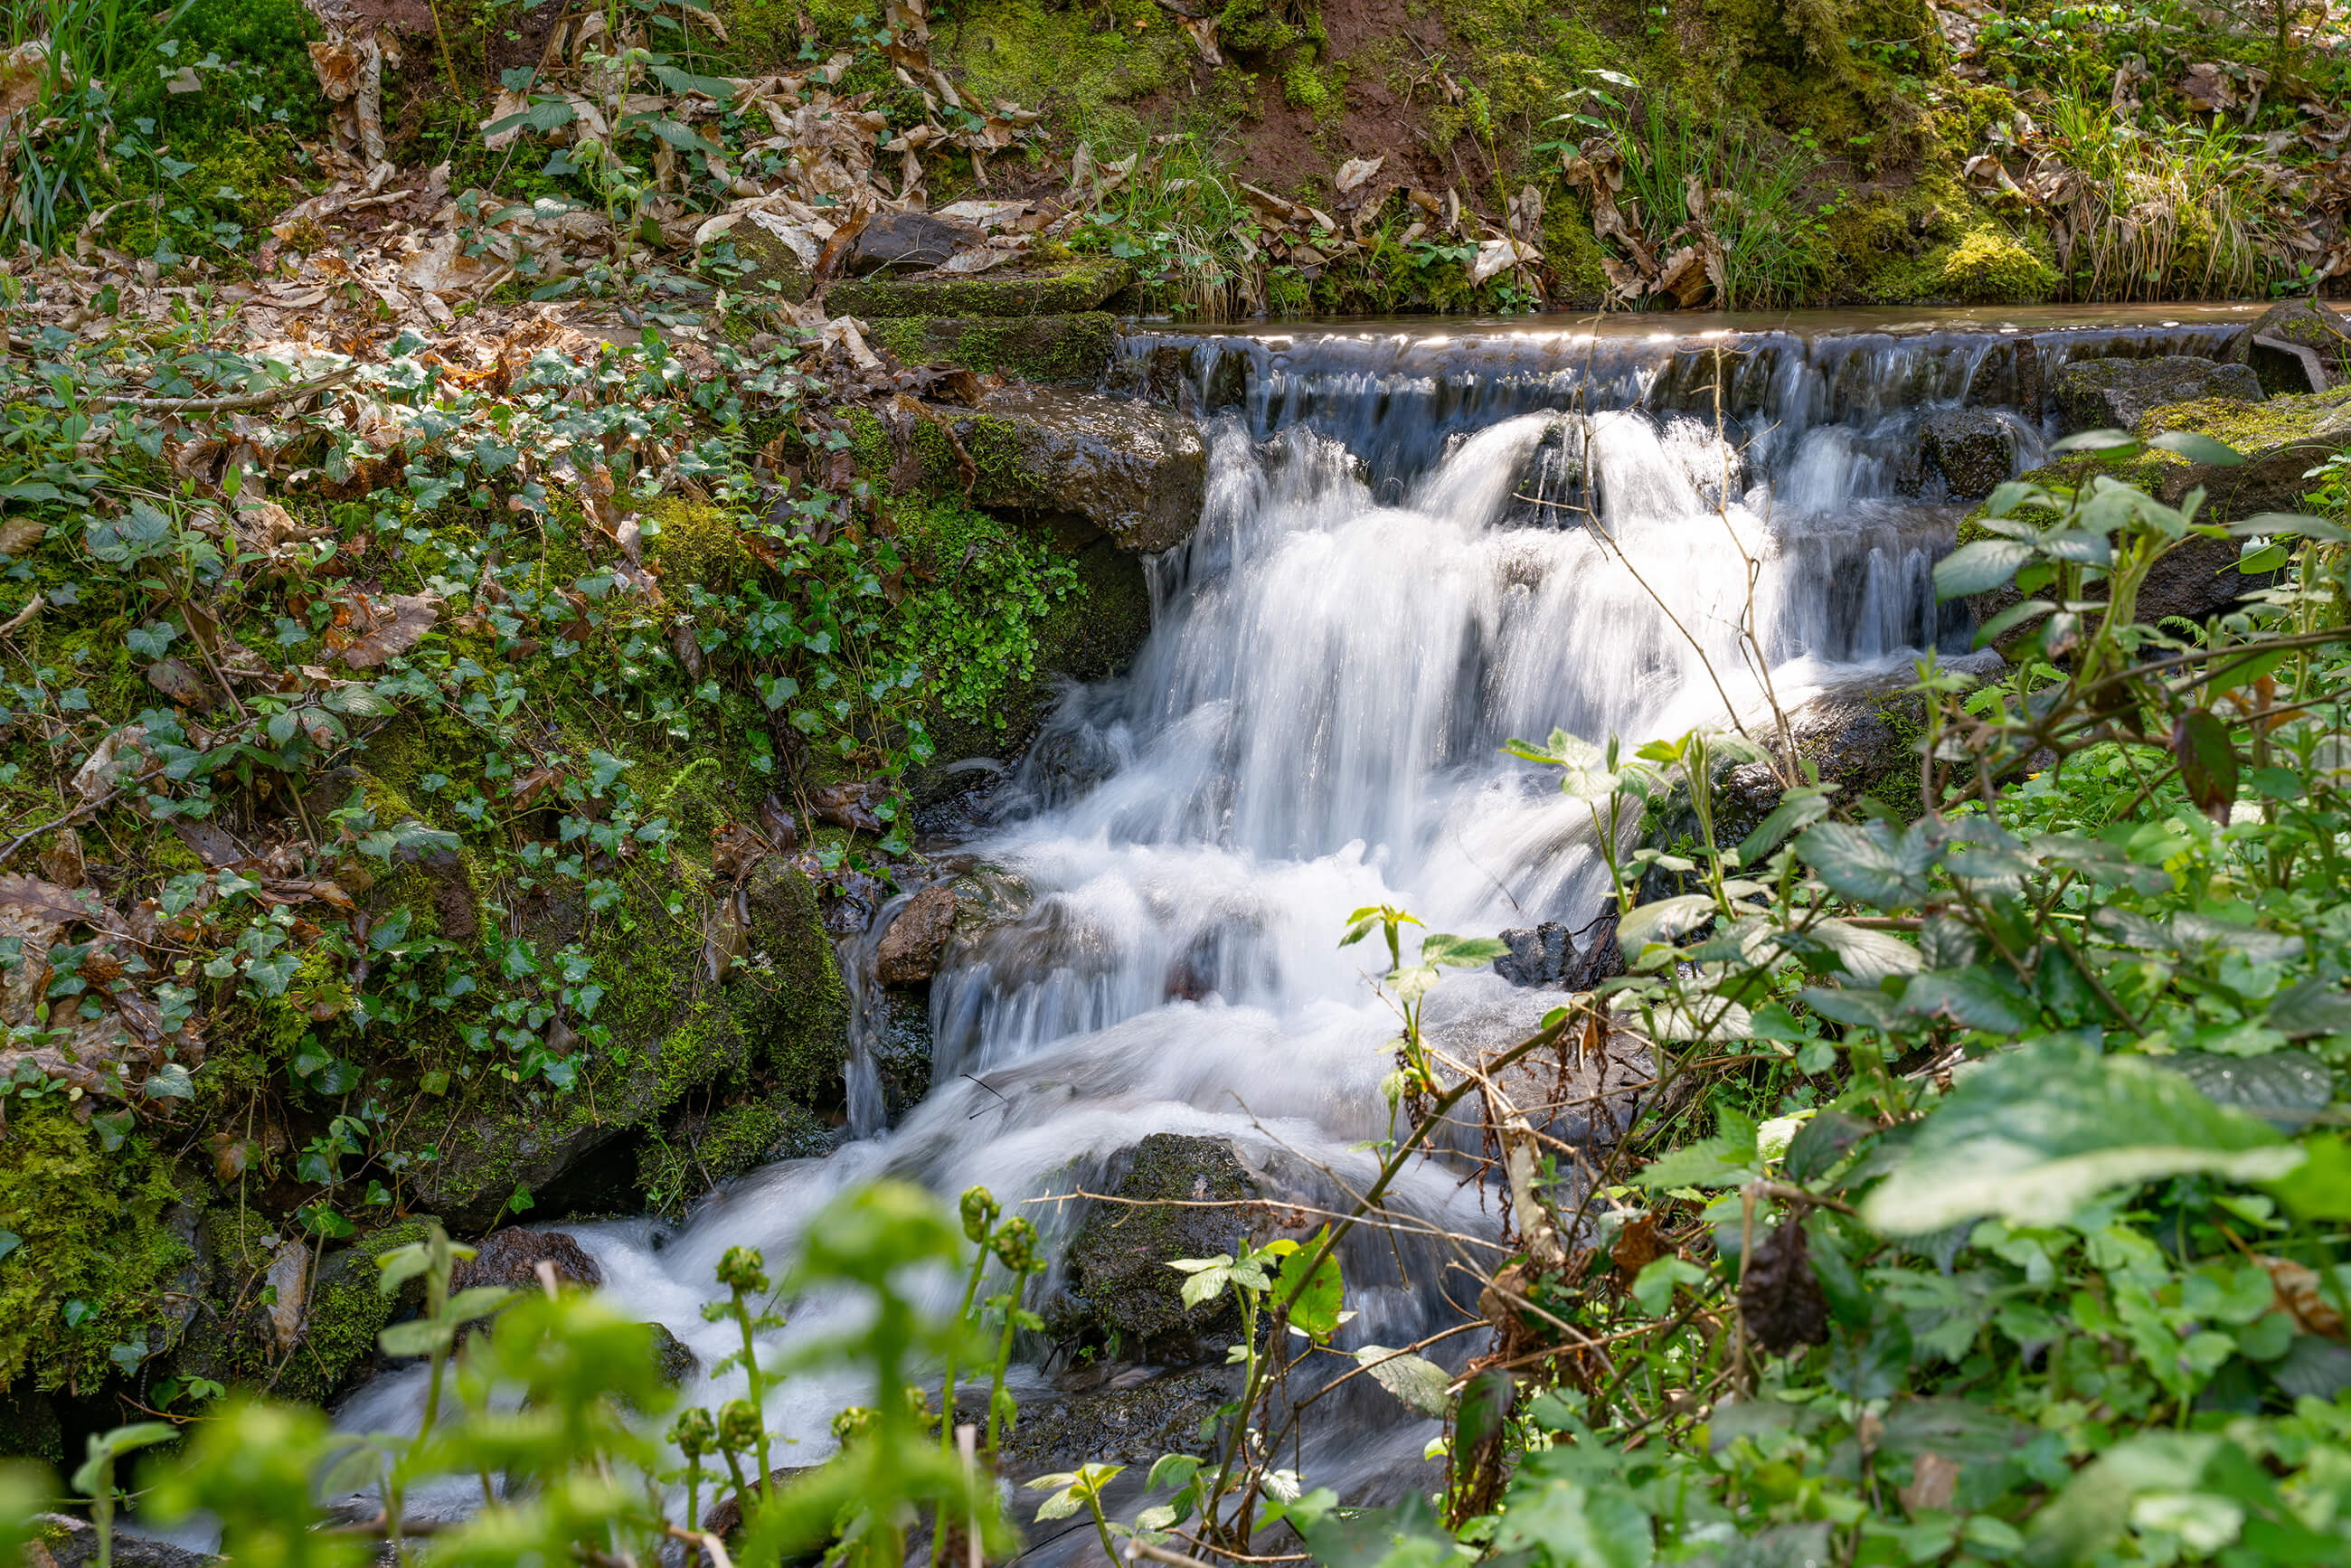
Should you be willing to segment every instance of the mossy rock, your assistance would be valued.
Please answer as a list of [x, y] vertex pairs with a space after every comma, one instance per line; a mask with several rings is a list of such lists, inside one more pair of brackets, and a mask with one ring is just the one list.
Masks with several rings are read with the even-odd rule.
[[936, 274], [901, 278], [879, 277], [834, 284], [824, 300], [829, 312], [873, 319], [912, 317], [953, 318], [1031, 318], [1093, 311], [1133, 282], [1133, 272], [1124, 261], [1091, 256], [1019, 274], [1002, 270], [978, 275]]
[[2040, 302], [2053, 294], [2058, 281], [2053, 268], [2023, 243], [2001, 228], [1989, 226], [1970, 230], [1942, 256], [1934, 292], [1938, 296], [1971, 304], [2013, 304]]
[[1199, 1368], [1151, 1377], [1129, 1385], [1100, 1388], [1050, 1401], [1033, 1397], [1025, 1403], [1019, 1421], [1003, 1444], [1004, 1473], [1016, 1481], [1047, 1473], [1071, 1471], [1090, 1461], [1150, 1467], [1165, 1453], [1207, 1455], [1209, 1447], [1201, 1427], [1240, 1391], [1236, 1372], [1223, 1368]]
[[2351, 382], [2351, 319], [2314, 298], [2282, 301], [2231, 340], [2223, 357], [2253, 371], [2265, 390], [2283, 393], [2323, 392]]
[[1183, 1276], [1168, 1267], [1169, 1260], [1233, 1252], [1248, 1224], [1241, 1205], [1262, 1195], [1228, 1139], [1154, 1133], [1117, 1157], [1125, 1167], [1111, 1191], [1119, 1203], [1098, 1205], [1089, 1213], [1066, 1257], [1069, 1295], [1049, 1312], [1049, 1326], [1062, 1339], [1102, 1347], [1114, 1357], [1178, 1364], [1205, 1358], [1221, 1347], [1206, 1342], [1238, 1332], [1238, 1316], [1231, 1294], [1187, 1308], [1181, 1299]]
[[887, 317], [873, 322], [873, 341], [907, 364], [952, 364], [1041, 384], [1091, 387], [1099, 382], [1111, 362], [1117, 332], [1117, 319], [1105, 311], [1013, 318]]
[[2147, 358], [2110, 357], [2068, 362], [2055, 378], [2054, 398], [2068, 429], [2133, 428], [2152, 410], [2197, 400], [2262, 401], [2263, 391], [2255, 374], [2245, 366], [2190, 356], [2173, 355]]
[[[755, 1074], [804, 1106], [839, 1103], [848, 1002], [811, 887], [799, 871], [772, 858], [755, 867], [745, 888], [750, 950], [766, 963], [737, 965], [722, 984], [708, 981], [701, 931], [668, 915], [664, 903], [671, 876], [632, 878], [628, 917], [601, 925], [590, 951], [637, 982], [607, 997], [595, 1019], [612, 1032], [609, 1043], [594, 1052], [577, 1089], [551, 1099], [486, 1077], [476, 1080], [440, 1135], [437, 1159], [420, 1163], [413, 1183], [420, 1200], [465, 1229], [487, 1228], [519, 1187], [549, 1212], [627, 1208], [638, 1203], [634, 1161], [590, 1162], [588, 1155], [656, 1117], [691, 1091], [725, 1081], [748, 1082]], [[544, 949], [575, 940], [585, 915], [574, 899], [549, 899], [521, 915], [523, 933]]]
[[786, 1100], [757, 1100], [671, 1116], [658, 1130], [650, 1130], [638, 1150], [638, 1185], [651, 1207], [674, 1213], [719, 1186], [777, 1160], [823, 1156], [835, 1146], [831, 1129], [813, 1112]]

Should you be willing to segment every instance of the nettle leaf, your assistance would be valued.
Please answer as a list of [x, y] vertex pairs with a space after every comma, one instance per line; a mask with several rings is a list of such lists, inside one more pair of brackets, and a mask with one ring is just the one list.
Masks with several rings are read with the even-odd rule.
[[1939, 560], [1933, 569], [1933, 580], [1938, 601], [1980, 593], [2005, 584], [2033, 553], [2032, 546], [2004, 538], [1975, 540]]
[[1638, 1185], [1660, 1191], [1688, 1187], [1732, 1187], [1758, 1178], [1763, 1174], [1751, 1127], [1743, 1139], [1719, 1134], [1674, 1150], [1644, 1169], [1635, 1179]]
[[2028, 1029], [2036, 1019], [2037, 1009], [2031, 997], [2015, 985], [1980, 967], [1972, 966], [1962, 969], [1920, 974], [1912, 980], [1901, 997], [1902, 1010], [1918, 1017], [1945, 1019], [1964, 1028], [2011, 1035]]
[[1449, 1409], [1451, 1375], [1438, 1364], [1426, 1358], [1368, 1343], [1353, 1352], [1359, 1366], [1410, 1409], [1423, 1416], [1442, 1418]]
[[1864, 1219], [1884, 1234], [1918, 1235], [1989, 1215], [2030, 1227], [2063, 1224], [2081, 1206], [2103, 1193], [2180, 1175], [2207, 1173], [2239, 1181], [2275, 1180], [2304, 1158], [2258, 1117], [2212, 1103], [2185, 1077], [2140, 1056], [2105, 1057], [2070, 1040], [2051, 1040], [1991, 1059], [1970, 1073], [1933, 1110], [1862, 1209]]
[[1683, 894], [1643, 904], [1623, 916], [1616, 932], [1619, 943], [1629, 951], [1637, 951], [1639, 946], [1650, 941], [1669, 940], [1688, 932], [1713, 916], [1716, 906], [1710, 894]]
[[1825, 821], [1812, 827], [1796, 841], [1796, 852], [1832, 891], [1856, 903], [1886, 909], [1907, 908], [1924, 899], [1935, 851], [1922, 823], [1899, 832], [1880, 821], [1859, 826]]

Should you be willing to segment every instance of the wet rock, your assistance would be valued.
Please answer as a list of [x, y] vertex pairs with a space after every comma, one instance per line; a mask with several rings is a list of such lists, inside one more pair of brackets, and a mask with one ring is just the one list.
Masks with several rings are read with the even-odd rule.
[[0, 1389], [0, 1458], [35, 1460], [55, 1467], [66, 1459], [63, 1425], [52, 1399], [34, 1388], [28, 1377], [9, 1387]]
[[985, 235], [976, 225], [918, 211], [879, 214], [869, 221], [852, 242], [844, 268], [850, 277], [862, 277], [880, 272], [907, 272], [924, 270], [944, 265], [960, 251], [985, 243]]
[[2258, 377], [2245, 365], [2183, 356], [2163, 356], [2146, 359], [2092, 359], [2067, 364], [2056, 380], [2055, 400], [2068, 431], [2106, 428], [2132, 430], [2148, 411], [2161, 406], [2207, 398], [2259, 402], [2264, 394]]
[[1556, 987], [1579, 956], [1566, 925], [1556, 922], [1544, 922], [1534, 927], [1506, 930], [1499, 935], [1510, 951], [1493, 962], [1493, 971], [1516, 986], [1539, 988]]
[[1074, 1471], [1081, 1463], [1102, 1462], [1148, 1467], [1165, 1453], [1207, 1454], [1210, 1447], [1200, 1427], [1239, 1392], [1235, 1373], [1220, 1366], [1116, 1380], [1104, 1387], [1050, 1401], [1032, 1396], [1024, 1403], [1018, 1423], [1001, 1446], [1005, 1474], [1016, 1479], [1053, 1472]]
[[[1496, 1081], [1515, 1107], [1548, 1136], [1582, 1148], [1612, 1147], [1633, 1121], [1646, 1087], [1655, 1076], [1647, 1051], [1634, 1035], [1610, 1028], [1594, 1041], [1580, 1028], [1570, 1028], [1560, 1040], [1500, 1071]], [[1433, 992], [1423, 1019], [1427, 1040], [1448, 1059], [1468, 1062], [1490, 1060], [1537, 1034], [1560, 1000], [1555, 994], [1508, 987], [1493, 977], [1463, 977]], [[1475, 1164], [1490, 1146], [1484, 1096], [1474, 1093], [1457, 1104], [1447, 1119], [1443, 1142]], [[1593, 945], [1597, 952], [1614, 951], [1613, 927], [1604, 942]]]
[[1132, 270], [1123, 260], [1093, 256], [1023, 272], [1002, 268], [972, 275], [942, 274], [902, 278], [880, 276], [837, 284], [828, 291], [827, 310], [871, 319], [902, 317], [1034, 317], [1093, 311], [1132, 282]]
[[658, 1323], [650, 1324], [653, 1363], [664, 1384], [678, 1387], [701, 1370], [700, 1359], [666, 1327]]
[[2273, 393], [2325, 392], [2351, 380], [2351, 319], [2314, 298], [2280, 302], [2231, 339], [2222, 357], [2252, 371], [2264, 390]]
[[1941, 472], [1950, 496], [1967, 497], [1985, 495], [2013, 474], [2016, 455], [2016, 433], [2008, 423], [1986, 408], [1943, 410], [1928, 417], [1922, 431], [1924, 457]]
[[831, 1130], [814, 1113], [784, 1100], [752, 1100], [747, 1102], [692, 1109], [671, 1115], [645, 1136], [636, 1151], [638, 1186], [651, 1207], [680, 1214], [695, 1197], [777, 1159], [822, 1156], [833, 1148]]
[[1198, 522], [1206, 493], [1207, 448], [1194, 421], [1140, 401], [1022, 387], [991, 394], [978, 409], [948, 414], [948, 423], [976, 470], [968, 497], [977, 505], [1045, 515], [1071, 525], [1072, 543], [1107, 535], [1125, 550], [1155, 553], [1183, 543]]
[[2013, 407], [2031, 420], [2039, 419], [2045, 392], [2039, 347], [2031, 336], [2020, 335], [2004, 340], [1987, 354], [1971, 378], [1967, 396], [1970, 404]]
[[953, 364], [1030, 382], [1084, 388], [1095, 386], [1111, 362], [1117, 333], [1117, 319], [1108, 312], [1091, 311], [1017, 318], [956, 317], [884, 318], [872, 322], [870, 341], [910, 365]]
[[872, 1033], [867, 1040], [882, 1091], [885, 1116], [893, 1124], [929, 1094], [934, 1076], [934, 1037], [927, 998], [904, 991], [882, 989], [870, 999]]
[[559, 1282], [589, 1288], [601, 1287], [604, 1281], [600, 1265], [570, 1236], [562, 1233], [510, 1228], [494, 1232], [476, 1245], [476, 1256], [455, 1263], [452, 1274], [452, 1291], [481, 1286], [501, 1286], [519, 1291], [539, 1291], [542, 1288], [537, 1266], [543, 1261], [552, 1265]]
[[876, 951], [875, 976], [883, 986], [905, 987], [925, 983], [934, 974], [956, 920], [957, 900], [954, 889], [941, 883], [920, 890], [904, 906], [884, 933]]
[[[95, 1527], [87, 1520], [58, 1513], [44, 1513], [33, 1517], [34, 1537], [26, 1553], [26, 1568], [46, 1568], [43, 1558], [56, 1568], [83, 1568], [97, 1562], [99, 1542]], [[110, 1543], [110, 1561], [120, 1568], [208, 1568], [228, 1561], [219, 1556], [192, 1551], [166, 1542], [128, 1532], [118, 1524]]]
[[[740, 1501], [722, 1465], [717, 1469], [714, 1480], [709, 1465], [705, 1460], [705, 1486], [725, 1493], [705, 1508], [700, 1528], [731, 1542], [742, 1526]], [[780, 1490], [820, 1467], [813, 1466], [777, 1467], [768, 1473], [770, 1489]], [[814, 1561], [813, 1557], [796, 1561]], [[712, 1494], [705, 1490], [705, 1500]], [[788, 1564], [797, 1560], [786, 1559]]]
[[[1924, 702], [1907, 691], [1916, 679], [1908, 672], [1851, 682], [1823, 690], [1788, 713], [1789, 732], [1797, 757], [1814, 765], [1823, 783], [1837, 786], [1842, 801], [1867, 796], [1906, 816], [1919, 811], [1917, 742], [1924, 732]], [[1779, 801], [1782, 785], [1771, 763], [1750, 763], [1730, 769], [1719, 785], [1719, 831], [1726, 841], [1736, 841], [1761, 821]]]
[[[1094, 1206], [1066, 1256], [1068, 1298], [1048, 1317], [1059, 1338], [1107, 1345], [1116, 1356], [1178, 1365], [1208, 1357], [1238, 1329], [1238, 1316], [1230, 1295], [1186, 1309], [1180, 1298], [1183, 1276], [1166, 1266], [1171, 1259], [1209, 1257], [1230, 1251], [1249, 1223], [1240, 1204], [1259, 1197], [1259, 1190], [1228, 1139], [1155, 1133], [1119, 1156], [1127, 1168], [1111, 1191], [1123, 1202]], [[1237, 1206], [1221, 1207], [1176, 1207], [1217, 1201]]]

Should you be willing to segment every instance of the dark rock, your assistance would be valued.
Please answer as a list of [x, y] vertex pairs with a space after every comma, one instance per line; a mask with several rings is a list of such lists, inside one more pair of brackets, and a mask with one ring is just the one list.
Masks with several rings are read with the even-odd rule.
[[1515, 986], [1554, 988], [1580, 956], [1565, 925], [1548, 921], [1534, 927], [1506, 930], [1499, 936], [1510, 950], [1493, 963], [1494, 971]]
[[1127, 550], [1155, 553], [1183, 543], [1198, 523], [1206, 494], [1207, 448], [1194, 421], [1141, 401], [1024, 387], [994, 393], [978, 409], [947, 413], [947, 422], [976, 471], [968, 498], [979, 506], [1045, 514], [1074, 524], [1072, 543], [1107, 535]]
[[954, 891], [943, 883], [921, 889], [901, 910], [883, 935], [876, 952], [875, 975], [881, 985], [904, 988], [926, 982], [935, 971], [956, 919], [957, 901]]
[[872, 322], [870, 341], [908, 365], [955, 364], [980, 372], [1044, 384], [1090, 388], [1097, 384], [1111, 363], [1117, 335], [1117, 319], [1106, 311], [1010, 318], [882, 318]]
[[810, 1110], [788, 1103], [782, 1106], [784, 1125], [781, 1134], [765, 1155], [766, 1161], [825, 1157], [838, 1146], [841, 1134]]
[[2324, 392], [2351, 379], [2351, 320], [2316, 299], [2295, 299], [2275, 305], [2230, 340], [2223, 358], [2252, 371], [2264, 390], [2273, 393]]
[[927, 998], [900, 990], [880, 989], [868, 998], [870, 1032], [867, 1041], [882, 1092], [885, 1115], [893, 1124], [930, 1092], [934, 1071], [934, 1037]]
[[2160, 406], [2206, 399], [2222, 399], [2259, 402], [2264, 394], [2258, 377], [2245, 365], [2183, 356], [2165, 356], [2145, 359], [2092, 359], [2067, 364], [2057, 377], [2054, 398], [2068, 431], [2106, 428], [2133, 430], [2147, 413]]
[[1928, 417], [1922, 431], [1924, 457], [1940, 470], [1950, 496], [1970, 497], [1985, 495], [2011, 476], [2015, 468], [2016, 433], [2007, 422], [1987, 408], [1942, 410]]
[[1210, 1447], [1200, 1427], [1238, 1394], [1238, 1378], [1226, 1368], [1203, 1368], [1144, 1377], [1051, 1401], [1031, 1398], [1001, 1447], [1005, 1475], [1016, 1480], [1047, 1473], [1071, 1471], [1086, 1462], [1102, 1462], [1148, 1467], [1164, 1453], [1207, 1454]]
[[28, 1377], [9, 1387], [0, 1390], [0, 1459], [32, 1459], [55, 1467], [65, 1460], [64, 1428], [52, 1399], [34, 1387]]
[[1031, 270], [1017, 271], [1008, 267], [972, 275], [944, 274], [902, 278], [880, 276], [836, 284], [827, 292], [828, 311], [872, 319], [898, 317], [1035, 317], [1093, 311], [1132, 282], [1133, 271], [1124, 262], [1104, 256], [1091, 256]]
[[[1249, 1225], [1243, 1204], [1261, 1195], [1228, 1139], [1154, 1133], [1121, 1156], [1128, 1167], [1112, 1192], [1123, 1202], [1094, 1206], [1066, 1256], [1070, 1301], [1059, 1304], [1056, 1331], [1062, 1337], [1113, 1345], [1115, 1356], [1178, 1364], [1207, 1358], [1221, 1346], [1202, 1342], [1238, 1332], [1238, 1315], [1230, 1294], [1187, 1309], [1181, 1301], [1183, 1276], [1167, 1266], [1171, 1259], [1211, 1257], [1231, 1251]], [[1234, 1207], [1176, 1207], [1220, 1201]]]
[[[1917, 739], [1924, 733], [1924, 703], [1906, 690], [1916, 679], [1908, 673], [1855, 681], [1823, 691], [1788, 714], [1789, 735], [1798, 757], [1816, 766], [1823, 783], [1837, 787], [1843, 801], [1867, 795], [1908, 816], [1919, 810]], [[1718, 785], [1719, 831], [1726, 841], [1735, 842], [1760, 823], [1778, 803], [1782, 790], [1780, 776], [1770, 763], [1750, 763], [1730, 769]]]
[[870, 220], [851, 243], [845, 268], [849, 276], [860, 277], [884, 271], [905, 272], [924, 270], [944, 265], [960, 251], [985, 244], [985, 235], [976, 225], [920, 212], [881, 213]]
[[503, 1286], [516, 1291], [537, 1291], [542, 1289], [536, 1267], [542, 1261], [550, 1263], [559, 1282], [590, 1288], [601, 1287], [603, 1280], [600, 1265], [567, 1234], [511, 1228], [494, 1232], [476, 1245], [475, 1258], [459, 1260], [452, 1270], [452, 1291], [481, 1286]]
[[1971, 405], [2006, 406], [2016, 410], [2031, 420], [2039, 420], [2045, 393], [2039, 348], [2034, 339], [2022, 334], [2005, 340], [1988, 352], [1971, 378], [1966, 400]]
[[[35, 1541], [56, 1568], [83, 1568], [98, 1560], [97, 1530], [88, 1520], [58, 1513], [46, 1513], [34, 1516]], [[207, 1568], [227, 1561], [220, 1556], [194, 1552], [165, 1542], [127, 1532], [118, 1525], [111, 1534], [110, 1560], [120, 1568]], [[27, 1552], [28, 1567], [38, 1561]]]
[[664, 1325], [650, 1324], [653, 1362], [664, 1382], [672, 1386], [679, 1386], [702, 1369], [698, 1357]]
[[[705, 1461], [705, 1484], [725, 1494], [704, 1509], [700, 1528], [731, 1542], [742, 1526], [741, 1502], [722, 1464], [716, 1467], [714, 1479], [713, 1467]], [[814, 1466], [777, 1467], [769, 1472], [769, 1488], [778, 1490], [820, 1467]]]

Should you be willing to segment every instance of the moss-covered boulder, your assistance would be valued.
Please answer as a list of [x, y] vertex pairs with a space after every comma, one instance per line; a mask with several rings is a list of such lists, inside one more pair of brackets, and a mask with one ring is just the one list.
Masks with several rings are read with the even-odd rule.
[[1113, 358], [1117, 330], [1116, 318], [1102, 310], [1028, 317], [888, 317], [872, 321], [872, 341], [907, 364], [951, 364], [1040, 384], [1092, 387], [1101, 381]]
[[2222, 357], [2252, 371], [2266, 391], [2284, 393], [2324, 392], [2351, 382], [2351, 319], [2316, 299], [2301, 299], [2281, 302], [2231, 339]]
[[1188, 1308], [1181, 1300], [1183, 1276], [1167, 1266], [1171, 1260], [1230, 1253], [1249, 1225], [1243, 1206], [1261, 1194], [1228, 1139], [1155, 1133], [1116, 1157], [1115, 1203], [1097, 1205], [1087, 1217], [1066, 1257], [1066, 1295], [1048, 1314], [1049, 1326], [1063, 1340], [1100, 1346], [1114, 1357], [1176, 1365], [1209, 1357], [1238, 1326], [1231, 1294]]
[[637, 1150], [637, 1185], [651, 1207], [676, 1214], [703, 1194], [778, 1159], [820, 1157], [834, 1147], [834, 1132], [813, 1111], [780, 1099], [755, 1099], [747, 1102], [675, 1113], [645, 1132]]
[[2075, 431], [2105, 428], [2131, 430], [2151, 409], [2197, 400], [2228, 399], [2259, 402], [2264, 394], [2258, 378], [2246, 366], [2188, 356], [2161, 356], [2145, 359], [2105, 358], [2079, 361], [2064, 366], [2055, 380], [2055, 401], [2067, 429]]
[[[631, 890], [634, 919], [601, 926], [592, 940], [618, 946], [616, 968], [638, 983], [606, 998], [595, 1019], [611, 1031], [609, 1042], [590, 1054], [578, 1089], [559, 1097], [538, 1096], [499, 1079], [480, 1078], [450, 1113], [434, 1158], [421, 1163], [413, 1179], [418, 1198], [462, 1229], [481, 1229], [496, 1220], [518, 1188], [556, 1213], [634, 1207], [633, 1160], [588, 1162], [587, 1155], [655, 1118], [689, 1092], [724, 1079], [747, 1080], [755, 1073], [802, 1105], [838, 1104], [848, 1002], [810, 882], [799, 870], [770, 857], [753, 868], [739, 891], [740, 946], [760, 962], [731, 964], [715, 979], [711, 922], [684, 922], [665, 912], [669, 878], [637, 877]], [[545, 951], [580, 938], [586, 912], [577, 899], [549, 897], [520, 913], [523, 932]], [[720, 888], [716, 896], [734, 901], [737, 890]]]
[[1102, 1386], [1061, 1397], [1029, 1396], [1002, 1449], [1004, 1473], [1014, 1480], [1073, 1469], [1089, 1461], [1148, 1467], [1166, 1453], [1206, 1455], [1210, 1449], [1202, 1427], [1240, 1392], [1236, 1370], [1217, 1367], [1168, 1373], [1128, 1384]]
[[1957, 497], [1982, 497], [2011, 476], [2016, 461], [2016, 433], [2009, 424], [1988, 408], [1944, 410], [1929, 417], [1922, 430], [1922, 456], [1941, 474], [1949, 495]]
[[979, 506], [1049, 516], [1080, 525], [1079, 532], [1109, 536], [1123, 549], [1151, 554], [1182, 543], [1197, 524], [1206, 496], [1207, 448], [1196, 422], [1168, 410], [1133, 400], [1027, 387], [997, 392], [974, 410], [940, 411], [942, 420], [971, 463], [968, 495]]
[[869, 319], [912, 317], [955, 318], [975, 317], [1029, 318], [1094, 311], [1130, 284], [1134, 274], [1126, 263], [1107, 256], [1086, 256], [1029, 269], [1003, 268], [977, 274], [931, 273], [903, 277], [882, 276], [834, 284], [827, 292], [825, 304], [829, 312]]

